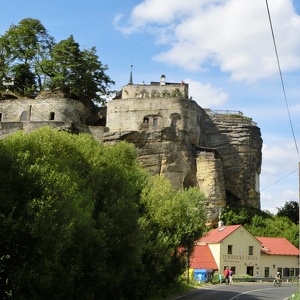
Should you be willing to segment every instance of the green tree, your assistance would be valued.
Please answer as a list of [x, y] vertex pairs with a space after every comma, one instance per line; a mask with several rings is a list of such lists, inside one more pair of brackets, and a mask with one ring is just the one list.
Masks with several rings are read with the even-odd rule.
[[36, 83], [40, 91], [43, 87], [43, 72], [41, 68], [41, 62], [49, 56], [49, 53], [54, 44], [54, 39], [49, 35], [44, 27], [38, 19], [26, 18], [21, 20], [18, 25], [11, 25], [9, 29], [0, 38], [0, 43], [1, 55], [0, 55], [2, 62], [0, 66], [2, 68], [1, 72], [5, 75], [15, 77], [17, 80], [17, 92], [23, 94], [24, 90], [32, 88], [31, 75], [28, 84], [27, 84], [26, 80], [20, 78], [25, 77], [30, 73], [36, 77]]
[[286, 217], [290, 219], [293, 223], [298, 224], [299, 224], [299, 203], [295, 201], [288, 201], [290, 202], [285, 202], [285, 205], [282, 207], [278, 208], [278, 211], [276, 215], [280, 217]]
[[48, 87], [51, 89], [58, 87], [63, 90], [66, 94], [75, 99], [79, 99], [83, 101], [92, 100], [99, 103], [105, 103], [105, 99], [104, 96], [108, 95], [108, 87], [114, 83], [105, 73], [108, 68], [101, 63], [98, 59], [95, 47], [89, 50], [86, 49], [81, 51], [79, 45], [71, 35], [68, 39], [60, 41], [59, 43], [54, 46], [51, 52], [51, 59], [43, 62], [45, 70], [49, 76]]
[[251, 218], [249, 211], [248, 212], [247, 208], [243, 207], [239, 209], [234, 209], [234, 208], [227, 206], [222, 213], [221, 216], [222, 221], [227, 225], [242, 225], [246, 224], [250, 222]]
[[114, 83], [106, 73], [108, 67], [100, 62], [95, 48], [81, 50], [79, 45], [74, 39], [72, 35], [67, 39], [63, 40], [56, 44], [45, 28], [38, 19], [27, 18], [20, 21], [18, 25], [11, 25], [9, 29], [0, 38], [0, 75], [12, 77], [16, 78], [15, 92], [19, 94], [27, 96], [41, 91], [46, 89], [59, 88], [66, 93], [68, 97], [81, 100], [83, 102], [89, 104], [93, 101], [103, 105], [106, 101], [106, 96], [110, 94], [110, 88]]
[[299, 248], [299, 228], [296, 224], [291, 221], [286, 217], [281, 217], [275, 216], [263, 219], [265, 218], [258, 216], [254, 216], [251, 223], [244, 226], [255, 236], [274, 237], [283, 237], [290, 241], [294, 245]]
[[105, 147], [86, 135], [75, 136], [47, 128], [43, 128], [29, 134], [18, 133], [0, 141], [0, 159], [3, 170], [0, 175], [0, 219], [1, 223], [0, 260], [1, 265], [0, 278], [0, 299], [130, 299], [129, 292], [131, 287], [133, 294], [138, 291], [138, 287], [133, 288], [134, 276], [130, 270], [138, 270], [141, 259], [140, 234], [138, 224], [138, 196], [147, 176], [136, 162], [136, 153], [133, 146], [121, 143], [114, 147]]
[[175, 192], [172, 188], [170, 182], [163, 178], [155, 175], [143, 191], [141, 202], [143, 206], [143, 213], [140, 219], [141, 230], [145, 233], [144, 254], [143, 260], [144, 264], [147, 268], [144, 273], [154, 290], [162, 286], [173, 283], [183, 272], [186, 266], [186, 258], [182, 249], [186, 249], [191, 252], [194, 246], [195, 240], [201, 237], [205, 229], [206, 213], [204, 202], [205, 197], [198, 189], [194, 188], [184, 191]]

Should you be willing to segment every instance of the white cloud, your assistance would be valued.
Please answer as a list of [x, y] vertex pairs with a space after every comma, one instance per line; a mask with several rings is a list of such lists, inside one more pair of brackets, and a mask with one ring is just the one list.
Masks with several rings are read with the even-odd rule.
[[216, 88], [214, 87], [210, 84], [204, 84], [200, 82], [192, 80], [193, 79], [186, 79], [185, 82], [189, 83], [189, 95], [203, 108], [210, 108], [214, 106], [217, 106], [224, 105], [228, 98], [228, 95], [220, 88]]
[[273, 213], [277, 213], [277, 208], [283, 206], [288, 201], [298, 201], [299, 193], [296, 188], [298, 185], [298, 159], [296, 150], [293, 141], [278, 135], [276, 136], [268, 136], [268, 140], [269, 144], [264, 144], [263, 149], [263, 161], [262, 172], [260, 180], [261, 184], [261, 205], [262, 209], [266, 209]]
[[[163, 0], [145, 0], [133, 9], [130, 18], [130, 26], [122, 27], [123, 33], [132, 33], [137, 30], [145, 30], [149, 33], [154, 33], [157, 41], [165, 45], [170, 49], [156, 55], [153, 59], [189, 70], [196, 71], [203, 69], [208, 63], [216, 65], [224, 72], [230, 73], [233, 80], [251, 82], [272, 76], [278, 72], [268, 15], [265, 1], [259, 0], [235, 0], [221, 1], [205, 0], [201, 1], [189, 0], [183, 1]], [[292, 5], [292, 0], [274, 0], [269, 2], [269, 6], [280, 59], [282, 71], [300, 70], [300, 41], [298, 37], [300, 30], [300, 16], [296, 14]]]

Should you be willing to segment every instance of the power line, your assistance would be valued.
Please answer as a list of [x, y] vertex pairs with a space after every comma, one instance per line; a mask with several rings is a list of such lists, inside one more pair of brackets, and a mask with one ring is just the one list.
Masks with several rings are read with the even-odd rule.
[[294, 173], [298, 171], [298, 170], [299, 169], [295, 170], [288, 174], [284, 177], [280, 179], [268, 186], [260, 190], [263, 191], [271, 187], [281, 181], [285, 179]]
[[276, 44], [274, 32], [273, 28], [272, 23], [270, 12], [268, 4], [268, 0], [266, 0], [266, 3], [269, 20], [273, 41], [275, 51], [277, 62], [278, 67], [280, 76], [281, 82], [282, 87], [285, 101], [287, 109], [289, 120], [293, 137], [296, 149], [298, 156], [299, 161], [300, 159], [299, 152], [295, 136], [292, 122], [291, 120], [289, 108], [286, 94], [285, 87], [284, 83], [281, 69], [279, 59], [279, 57]]

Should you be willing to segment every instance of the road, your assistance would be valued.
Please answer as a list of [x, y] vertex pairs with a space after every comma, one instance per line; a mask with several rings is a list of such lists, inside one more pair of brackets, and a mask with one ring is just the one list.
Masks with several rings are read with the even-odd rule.
[[231, 285], [226, 286], [225, 284], [221, 285], [215, 285], [198, 289], [197, 290], [180, 297], [174, 298], [174, 300], [194, 300], [198, 299], [209, 300], [266, 300], [282, 300], [286, 299], [294, 293], [300, 287], [295, 283], [283, 283], [281, 287], [275, 287], [271, 281], [267, 283], [235, 283]]

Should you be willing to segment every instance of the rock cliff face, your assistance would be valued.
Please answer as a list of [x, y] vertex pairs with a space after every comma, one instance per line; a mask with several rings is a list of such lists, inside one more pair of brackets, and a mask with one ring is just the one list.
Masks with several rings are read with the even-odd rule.
[[227, 203], [234, 202], [256, 208], [260, 208], [259, 177], [261, 170], [262, 156], [261, 152], [262, 148], [262, 140], [260, 130], [250, 118], [245, 117], [241, 114], [233, 114], [219, 113], [208, 111], [206, 119], [205, 133], [207, 142], [211, 147], [217, 149], [221, 158], [223, 169]]
[[232, 120], [228, 119], [219, 120], [223, 115], [211, 117], [208, 113], [205, 117], [205, 124], [203, 131], [205, 146], [194, 145], [195, 137], [187, 131], [172, 127], [163, 127], [158, 130], [154, 129], [110, 132], [104, 133], [103, 138], [104, 143], [114, 143], [124, 140], [134, 144], [138, 150], [138, 156], [143, 166], [153, 174], [159, 174], [169, 179], [175, 189], [179, 189], [197, 186], [205, 194], [207, 199], [206, 204], [208, 213], [209, 225], [216, 225], [218, 221], [219, 210], [227, 204], [234, 203], [260, 208], [259, 179], [261, 163], [261, 153], [262, 141], [259, 128], [247, 119], [246, 124], [243, 117]]

